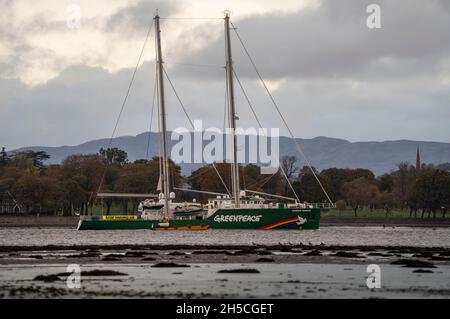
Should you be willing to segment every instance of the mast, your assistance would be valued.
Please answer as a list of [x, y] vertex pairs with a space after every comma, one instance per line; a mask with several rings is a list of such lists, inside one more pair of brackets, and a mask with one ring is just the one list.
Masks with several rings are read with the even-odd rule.
[[162, 140], [162, 185], [162, 191], [164, 195], [164, 213], [165, 217], [169, 217], [169, 202], [170, 190], [169, 167], [168, 155], [167, 146], [167, 130], [166, 123], [165, 100], [164, 90], [163, 71], [163, 65], [161, 45], [160, 30], [160, 18], [157, 13], [154, 18], [155, 22], [155, 33], [157, 49], [156, 48], [157, 57], [156, 55], [157, 62], [158, 84], [160, 113], [160, 117]]
[[240, 204], [239, 193], [240, 193], [239, 186], [239, 165], [237, 159], [237, 138], [235, 133], [236, 127], [236, 117], [234, 93], [233, 74], [233, 65], [231, 49], [230, 30], [230, 14], [227, 10], [225, 13], [225, 28], [226, 62], [226, 72], [228, 84], [229, 106], [229, 126], [232, 136], [231, 141], [233, 154], [232, 155], [231, 171], [232, 179], [232, 191], [235, 202], [236, 208], [238, 208]]

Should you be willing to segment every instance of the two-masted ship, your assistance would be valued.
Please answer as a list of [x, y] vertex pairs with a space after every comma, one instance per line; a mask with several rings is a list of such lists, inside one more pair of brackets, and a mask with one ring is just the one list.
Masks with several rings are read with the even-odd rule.
[[98, 194], [99, 196], [140, 197], [149, 197], [140, 204], [138, 212], [132, 215], [81, 216], [78, 226], [78, 230], [144, 229], [175, 230], [234, 229], [259, 229], [263, 230], [284, 229], [315, 229], [319, 228], [321, 208], [317, 205], [298, 202], [297, 199], [240, 189], [239, 176], [239, 166], [237, 158], [237, 141], [235, 133], [236, 125], [233, 76], [233, 66], [230, 33], [230, 14], [225, 13], [224, 24], [225, 28], [226, 70], [228, 97], [229, 131], [234, 135], [230, 138], [231, 142], [232, 157], [230, 162], [231, 168], [231, 190], [230, 195], [211, 192], [203, 192], [212, 196], [206, 204], [192, 203], [176, 203], [175, 194], [171, 188], [170, 181], [164, 88], [163, 65], [161, 42], [160, 17], [156, 14], [154, 21], [156, 44], [157, 82], [159, 98], [159, 112], [160, 116], [162, 165], [160, 183], [161, 193], [151, 198], [145, 194]]

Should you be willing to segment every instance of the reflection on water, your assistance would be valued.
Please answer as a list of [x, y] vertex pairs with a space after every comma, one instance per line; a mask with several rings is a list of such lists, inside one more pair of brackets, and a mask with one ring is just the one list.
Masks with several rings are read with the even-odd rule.
[[0, 245], [18, 245], [22, 246], [35, 245], [106, 245], [129, 244], [179, 244], [194, 245], [198, 244], [205, 245], [235, 245], [260, 244], [264, 245], [283, 244], [307, 244], [344, 245], [381, 245], [392, 246], [399, 245], [403, 246], [450, 247], [450, 228], [432, 228], [386, 227], [324, 227], [318, 230], [310, 231], [270, 231], [248, 230], [214, 230], [191, 232], [184, 231], [174, 232], [162, 232], [147, 230], [121, 230], [99, 231], [79, 231], [69, 228], [0, 228]]

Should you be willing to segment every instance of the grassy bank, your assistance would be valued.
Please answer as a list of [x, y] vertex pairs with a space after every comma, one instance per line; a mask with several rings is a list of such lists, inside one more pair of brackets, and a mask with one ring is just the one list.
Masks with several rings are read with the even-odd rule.
[[[386, 212], [383, 210], [358, 210], [356, 217], [353, 210], [349, 209], [341, 210], [334, 209], [334, 210], [323, 211], [322, 214], [323, 217], [347, 217], [370, 218], [410, 218], [410, 214], [409, 210], [401, 210], [395, 209], [390, 211], [386, 217]], [[435, 217], [442, 218], [442, 213], [438, 212]], [[417, 218], [421, 218], [421, 211], [417, 211]], [[429, 214], [425, 213], [425, 218], [427, 218]], [[447, 214], [446, 218], [449, 219], [449, 214]], [[413, 216], [414, 219], [414, 213]]]

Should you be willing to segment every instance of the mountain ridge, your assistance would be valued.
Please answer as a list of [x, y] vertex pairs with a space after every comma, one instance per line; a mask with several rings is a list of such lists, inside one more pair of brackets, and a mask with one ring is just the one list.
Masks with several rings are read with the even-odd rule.
[[[378, 175], [391, 171], [401, 162], [415, 163], [416, 150], [419, 146], [423, 163], [438, 164], [450, 162], [450, 143], [440, 142], [407, 140], [367, 141], [352, 142], [341, 138], [319, 136], [309, 139], [296, 138], [303, 149], [311, 164], [320, 170], [332, 167], [345, 168], [368, 168]], [[145, 132], [134, 136], [129, 135], [117, 137], [112, 140], [111, 147], [117, 147], [127, 152], [130, 162], [147, 156], [147, 145], [149, 145], [148, 157], [159, 155], [159, 133], [153, 132]], [[102, 138], [75, 145], [53, 146], [29, 146], [20, 148], [13, 151], [23, 151], [27, 150], [38, 151], [45, 151], [51, 156], [46, 164], [60, 164], [68, 155], [79, 154], [93, 154], [98, 153], [99, 149], [108, 147], [110, 138]], [[302, 166], [306, 164], [295, 150], [292, 140], [282, 135], [279, 141], [280, 157], [287, 156], [296, 156], [299, 160], [298, 165]], [[181, 163], [182, 173], [188, 175], [194, 170], [205, 164]], [[174, 145], [178, 141], [170, 141], [169, 146]], [[246, 143], [246, 151], [248, 148], [248, 143]]]

